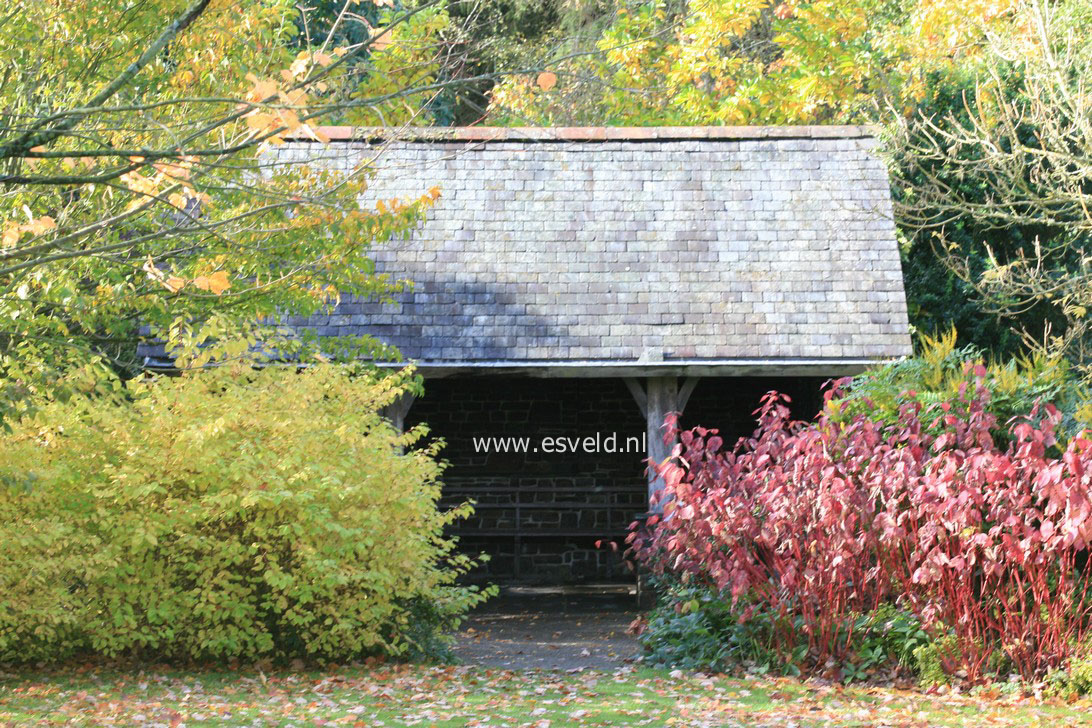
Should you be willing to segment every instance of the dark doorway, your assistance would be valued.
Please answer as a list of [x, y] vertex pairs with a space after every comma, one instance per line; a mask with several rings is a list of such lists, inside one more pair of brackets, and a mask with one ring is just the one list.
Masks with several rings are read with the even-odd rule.
[[[632, 581], [633, 577], [621, 558], [622, 541], [632, 520], [645, 509], [646, 487], [642, 474], [644, 421], [623, 381], [615, 379], [464, 378], [429, 380], [425, 395], [412, 408], [406, 423], [427, 422], [433, 435], [447, 441], [442, 456], [451, 463], [444, 477], [446, 502], [452, 504], [470, 499], [477, 503], [475, 516], [456, 528], [467, 553], [486, 553], [491, 557], [474, 576], [494, 581], [562, 584]], [[619, 546], [617, 552], [608, 545], [612, 540]]]
[[[647, 509], [645, 421], [624, 382], [615, 378], [540, 379], [509, 377], [432, 379], [426, 382], [426, 394], [411, 407], [406, 425], [427, 422], [432, 436], [446, 440], [443, 456], [450, 464], [444, 475], [444, 501], [447, 506], [471, 500], [477, 503], [475, 515], [454, 528], [464, 552], [490, 556], [470, 578], [507, 584], [549, 584], [632, 583], [635, 576], [624, 559], [625, 539], [630, 523]], [[790, 394], [796, 417], [810, 418], [819, 410], [821, 378], [779, 378], [709, 377], [699, 381], [686, 407], [683, 426], [718, 427], [729, 442], [754, 431], [754, 412], [763, 393], [773, 389]]]

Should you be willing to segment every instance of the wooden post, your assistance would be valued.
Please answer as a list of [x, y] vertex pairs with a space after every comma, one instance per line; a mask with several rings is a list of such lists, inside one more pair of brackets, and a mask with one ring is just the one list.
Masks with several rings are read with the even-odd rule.
[[[665, 417], [668, 413], [676, 410], [678, 399], [678, 380], [674, 377], [651, 377], [647, 379], [646, 392], [646, 419], [647, 453], [651, 463], [660, 464], [670, 455], [673, 443], [665, 443], [663, 427]], [[648, 477], [648, 493], [650, 504], [664, 487], [664, 482], [650, 466]], [[662, 504], [651, 507], [654, 512], [662, 512]]]
[[[409, 392], [405, 392], [391, 403], [383, 407], [380, 412], [381, 416], [388, 420], [397, 431], [404, 432], [405, 428], [405, 419], [415, 399], [415, 395]], [[398, 451], [403, 451], [400, 446]]]
[[[688, 377], [680, 388], [677, 377], [649, 377], [644, 388], [636, 378], [625, 378], [624, 382], [631, 392], [642, 414], [646, 419], [646, 443], [648, 459], [655, 463], [661, 463], [670, 456], [674, 442], [664, 442], [663, 426], [666, 415], [672, 411], [682, 413], [698, 382], [698, 377]], [[665, 486], [665, 482], [649, 468], [648, 480], [649, 513], [638, 516], [640, 520], [652, 513], [662, 514], [664, 503], [651, 503]], [[651, 609], [655, 604], [657, 597], [648, 587], [648, 574], [639, 569], [637, 576], [637, 600], [639, 609]]]
[[[670, 412], [682, 412], [698, 382], [698, 377], [687, 377], [680, 388], [677, 377], [649, 377], [644, 388], [636, 378], [624, 378], [625, 384], [630, 390], [642, 414], [646, 419], [646, 438], [647, 456], [652, 462], [661, 463], [670, 455], [674, 442], [665, 443], [663, 437], [664, 433], [662, 429], [666, 415]], [[648, 494], [650, 501], [664, 486], [664, 480], [656, 476], [650, 469], [648, 476]], [[653, 510], [662, 513], [662, 504], [658, 504]]]

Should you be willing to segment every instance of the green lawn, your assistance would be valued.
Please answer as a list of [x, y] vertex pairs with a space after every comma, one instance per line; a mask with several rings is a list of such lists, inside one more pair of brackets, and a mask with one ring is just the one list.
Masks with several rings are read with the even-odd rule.
[[0, 725], [219, 725], [476, 726], [527, 726], [547, 728], [562, 726], [1054, 726], [1092, 725], [1092, 703], [994, 697], [934, 696], [891, 689], [826, 687], [784, 679], [741, 679], [633, 669], [572, 674], [506, 671], [461, 667], [377, 666], [313, 672], [200, 672], [154, 671], [127, 673], [77, 669], [43, 675], [4, 675], [0, 681]]

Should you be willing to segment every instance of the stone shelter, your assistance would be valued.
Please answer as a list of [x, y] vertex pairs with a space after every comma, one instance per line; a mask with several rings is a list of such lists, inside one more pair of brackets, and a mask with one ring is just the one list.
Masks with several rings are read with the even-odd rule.
[[286, 160], [315, 160], [348, 168], [374, 156], [375, 177], [368, 192], [377, 199], [415, 198], [437, 185], [442, 195], [412, 238], [373, 249], [377, 269], [415, 284], [392, 305], [346, 298], [327, 314], [288, 321], [324, 335], [369, 334], [398, 347], [426, 378], [426, 394], [389, 414], [398, 424], [422, 421], [447, 442], [445, 491], [452, 502], [473, 498], [478, 514], [457, 529], [467, 550], [491, 554], [482, 575], [495, 580], [571, 582], [631, 579], [606, 541], [620, 542], [633, 519], [647, 510], [649, 493], [662, 485], [646, 474], [644, 462], [668, 456], [659, 431], [666, 413], [681, 410], [684, 424], [717, 427], [730, 438], [750, 432], [758, 398], [772, 388], [791, 394], [800, 417], [816, 414], [823, 381], [912, 353], [888, 178], [869, 128], [850, 126], [797, 127], [325, 129], [330, 145], [295, 141], [277, 151]]

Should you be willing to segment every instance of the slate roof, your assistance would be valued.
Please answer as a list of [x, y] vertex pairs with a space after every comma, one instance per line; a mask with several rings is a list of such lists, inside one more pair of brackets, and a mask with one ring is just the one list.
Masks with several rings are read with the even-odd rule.
[[568, 365], [598, 366], [641, 363], [861, 363], [911, 354], [907, 314], [887, 176], [867, 127], [686, 128], [464, 129], [403, 131], [326, 129], [336, 140], [328, 146], [298, 141], [279, 148], [286, 160], [321, 157], [346, 168], [380, 151], [367, 205], [380, 198], [416, 197], [438, 184], [443, 195], [411, 240], [394, 242], [372, 250], [379, 270], [414, 281], [415, 288], [392, 306], [345, 298], [330, 314], [288, 321], [326, 335], [371, 334], [398, 347], [406, 358], [433, 367]]

